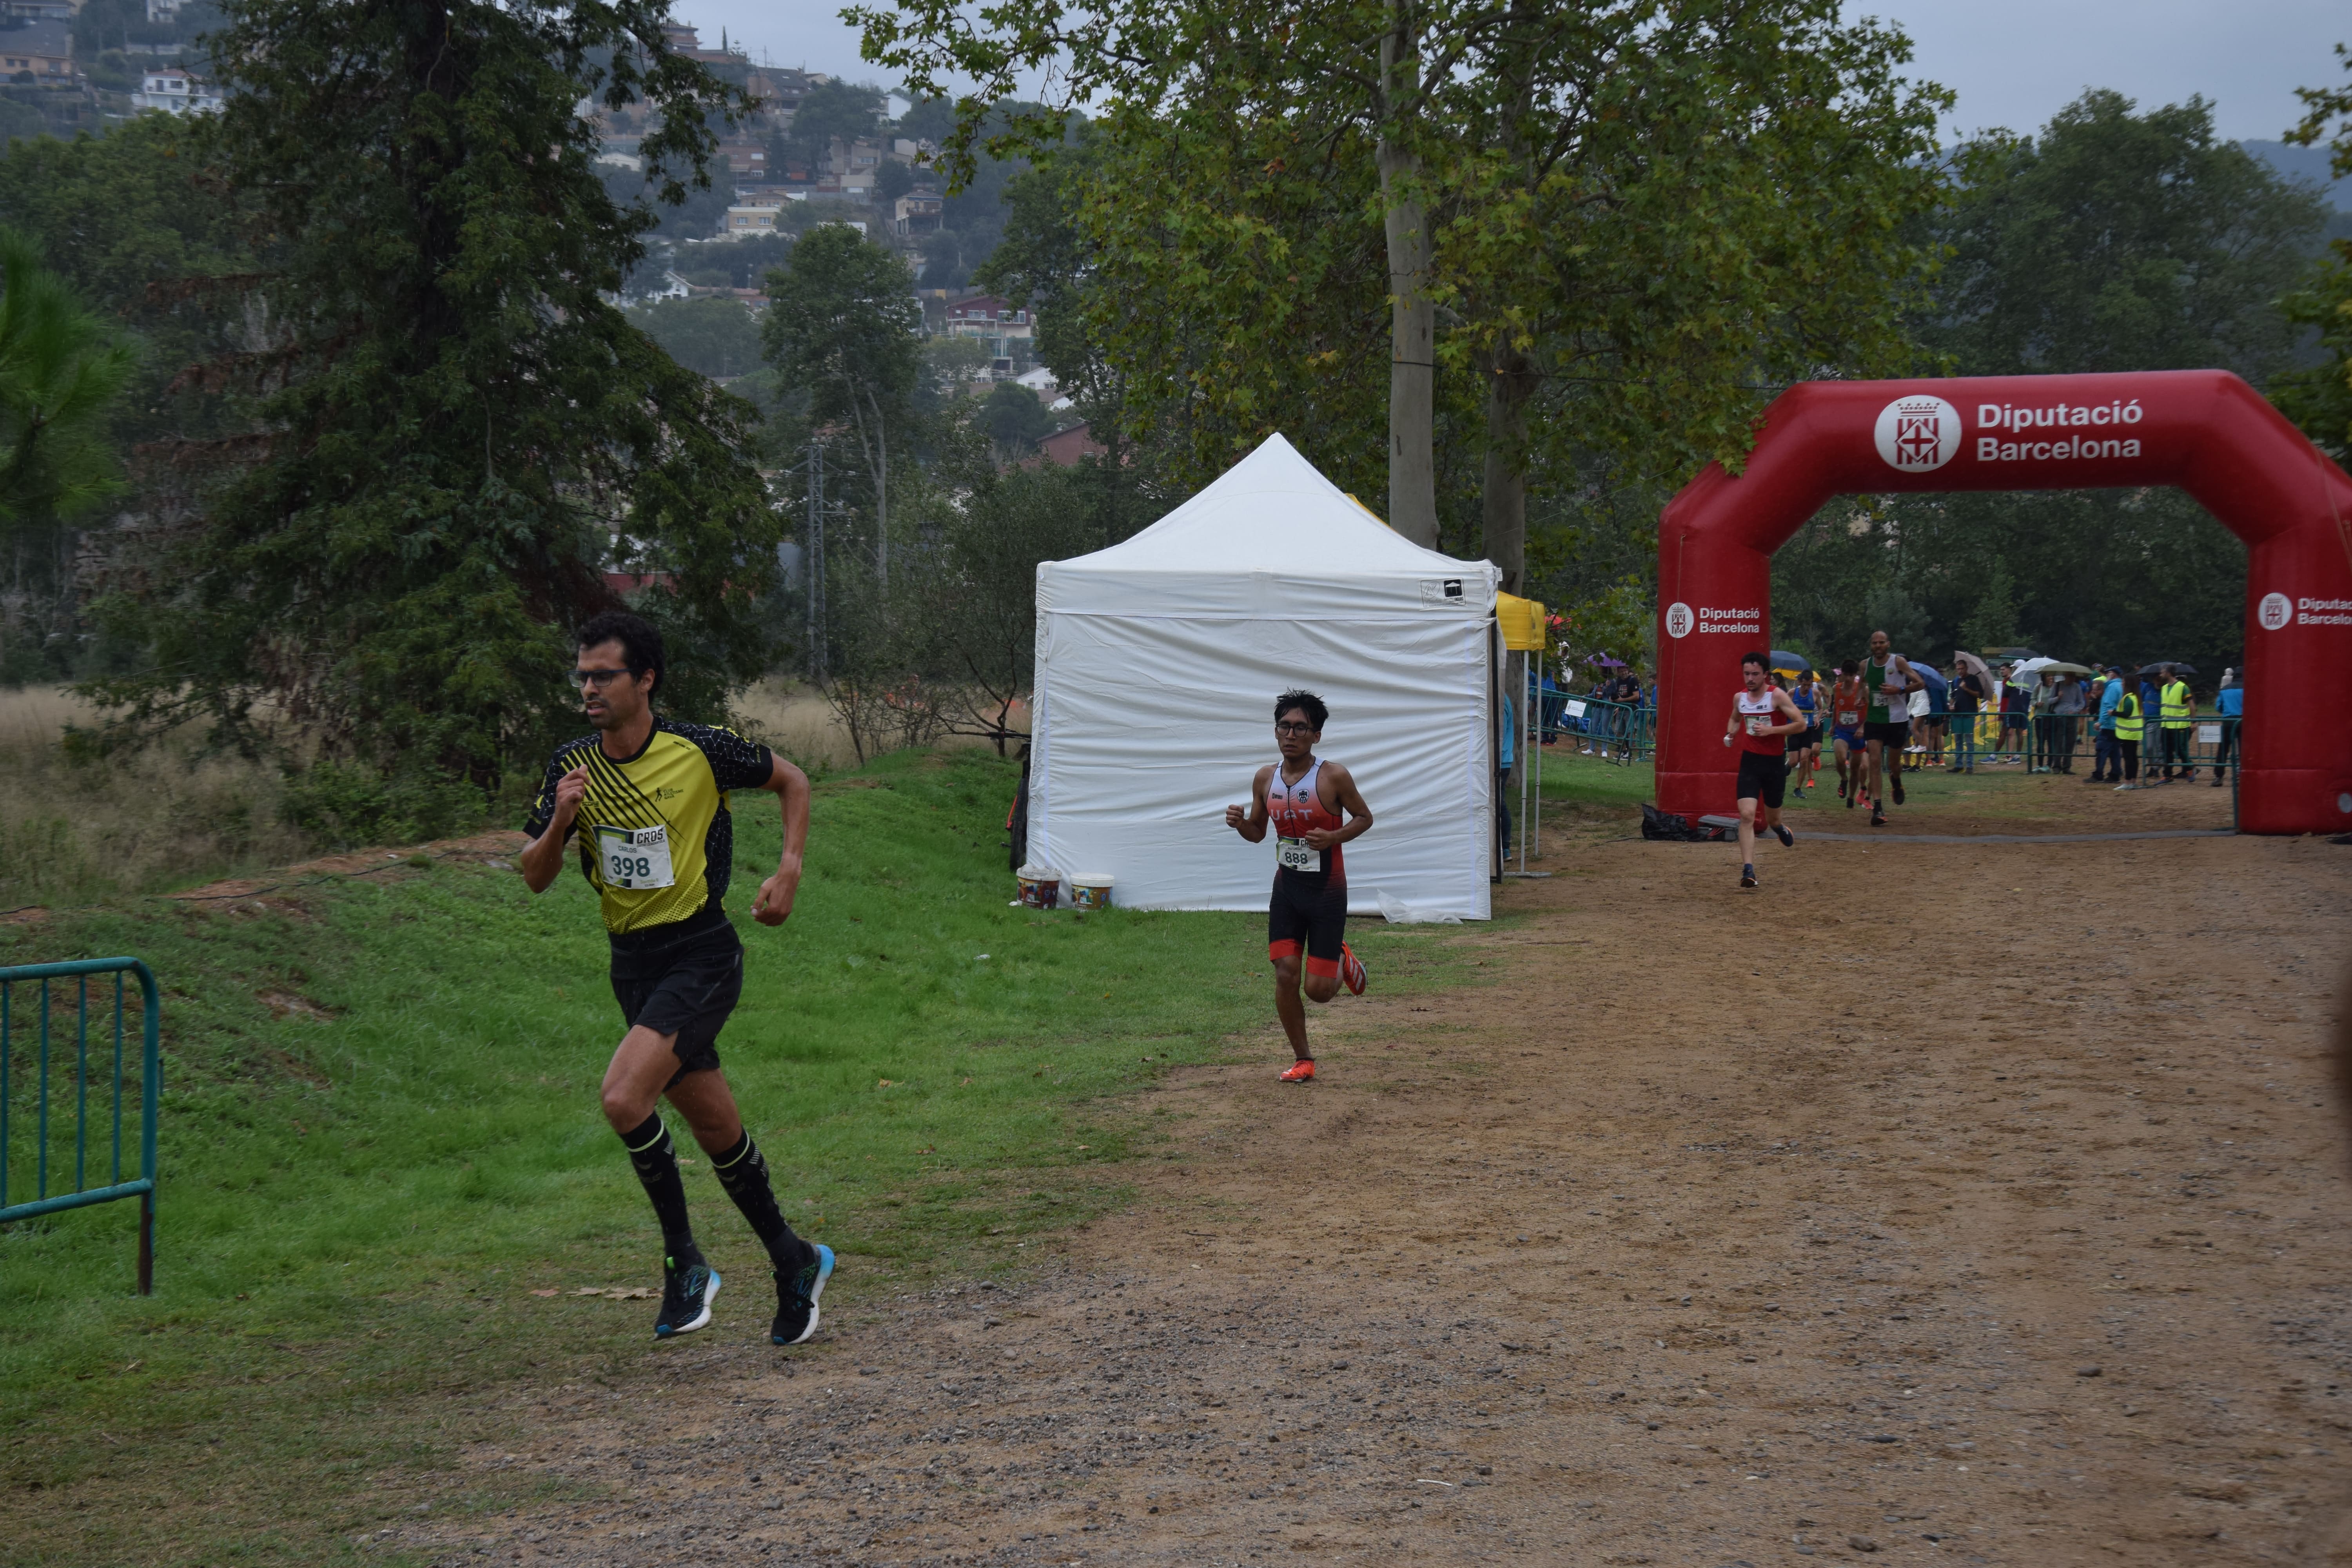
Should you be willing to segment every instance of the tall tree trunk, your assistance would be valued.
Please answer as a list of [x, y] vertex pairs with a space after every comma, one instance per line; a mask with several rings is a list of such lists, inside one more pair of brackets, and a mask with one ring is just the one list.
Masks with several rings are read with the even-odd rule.
[[1487, 356], [1486, 444], [1483, 479], [1483, 518], [1486, 557], [1499, 569], [1503, 592], [1524, 595], [1526, 531], [1526, 406], [1538, 386], [1534, 366], [1520, 351], [1505, 342]]
[[877, 578], [879, 587], [887, 594], [888, 584], [888, 531], [887, 494], [887, 425], [877, 403], [869, 394], [869, 402], [874, 407], [877, 460], [874, 471], [876, 485], [877, 537]]
[[1389, 524], [1406, 539], [1433, 549], [1438, 542], [1433, 464], [1433, 307], [1426, 295], [1432, 256], [1426, 212], [1416, 188], [1420, 161], [1398, 138], [1402, 117], [1418, 112], [1420, 90], [1417, 25], [1409, 0], [1391, 0], [1390, 25], [1381, 40], [1382, 132], [1376, 153], [1385, 206], [1386, 246], [1392, 308]]

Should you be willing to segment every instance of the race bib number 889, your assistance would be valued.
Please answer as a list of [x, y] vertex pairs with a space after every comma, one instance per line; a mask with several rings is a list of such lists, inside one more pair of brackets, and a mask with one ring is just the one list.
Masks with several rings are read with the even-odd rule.
[[666, 826], [635, 830], [599, 826], [596, 831], [602, 879], [608, 887], [628, 889], [653, 889], [672, 887], [675, 879]]

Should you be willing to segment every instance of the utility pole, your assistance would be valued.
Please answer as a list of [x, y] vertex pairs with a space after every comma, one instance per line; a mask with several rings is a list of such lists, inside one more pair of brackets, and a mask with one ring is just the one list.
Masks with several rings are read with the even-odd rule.
[[824, 645], [824, 561], [823, 511], [824, 474], [821, 443], [813, 439], [809, 445], [808, 458], [806, 534], [806, 575], [809, 672], [811, 681], [823, 681], [826, 667]]

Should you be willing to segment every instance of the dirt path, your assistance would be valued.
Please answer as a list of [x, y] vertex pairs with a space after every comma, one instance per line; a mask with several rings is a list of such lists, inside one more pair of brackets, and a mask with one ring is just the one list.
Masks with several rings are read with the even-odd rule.
[[1189, 1119], [1177, 1152], [1142, 1171], [1135, 1205], [1076, 1236], [1024, 1285], [898, 1300], [845, 1297], [837, 1326], [808, 1352], [780, 1357], [742, 1300], [707, 1340], [663, 1351], [658, 1385], [546, 1390], [520, 1449], [479, 1458], [611, 1487], [614, 1501], [406, 1539], [453, 1562], [988, 1563], [1529, 1563], [1758, 1567], [1801, 1561], [2231, 1564], [2323, 1561], [2352, 1493], [2352, 1205], [2319, 1050], [2333, 976], [2352, 943], [2352, 850], [2314, 841], [2196, 839], [1981, 847], [1820, 843], [1769, 854], [1762, 895], [1737, 896], [1724, 847], [1565, 844], [1551, 881], [1508, 885], [1519, 920], [1469, 932], [1497, 980], [1438, 1002], [1370, 997], [1332, 1010], [1318, 1084], [1280, 1091], [1265, 1064], [1183, 1074], [1153, 1106]]

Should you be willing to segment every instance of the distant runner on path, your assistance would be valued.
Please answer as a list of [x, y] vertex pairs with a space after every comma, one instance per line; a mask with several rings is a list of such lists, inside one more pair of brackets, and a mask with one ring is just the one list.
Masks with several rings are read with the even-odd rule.
[[1345, 766], [1313, 755], [1328, 712], [1315, 695], [1295, 689], [1276, 700], [1276, 736], [1281, 760], [1257, 771], [1249, 805], [1228, 805], [1224, 821], [1250, 843], [1263, 842], [1270, 824], [1277, 837], [1276, 865], [1269, 910], [1269, 956], [1276, 971], [1276, 1008], [1297, 1059], [1279, 1080], [1305, 1084], [1316, 1076], [1301, 996], [1301, 960], [1304, 956], [1304, 996], [1318, 1004], [1330, 1002], [1343, 980], [1352, 994], [1364, 992], [1367, 973], [1343, 940], [1348, 900], [1341, 845], [1370, 829], [1374, 820]]
[[1768, 681], [1769, 654], [1756, 650], [1742, 658], [1743, 688], [1737, 693], [1723, 744], [1738, 747], [1738, 799], [1743, 889], [1758, 887], [1753, 858], [1758, 814], [1760, 805], [1769, 827], [1785, 847], [1793, 847], [1793, 834], [1779, 820], [1787, 771], [1785, 760], [1786, 737], [1807, 729], [1804, 716], [1786, 693]]
[[1839, 678], [1832, 691], [1832, 742], [1840, 783], [1839, 793], [1847, 808], [1852, 808], [1863, 794], [1866, 759], [1864, 721], [1868, 698], [1861, 680], [1859, 661], [1849, 658], [1839, 666]]
[[581, 628], [575, 680], [594, 733], [558, 748], [525, 826], [532, 839], [519, 858], [527, 886], [541, 893], [561, 875], [565, 846], [576, 834], [581, 872], [598, 891], [611, 947], [610, 979], [627, 1026], [603, 1079], [602, 1104], [653, 1205], [665, 1241], [665, 1289], [655, 1333], [662, 1339], [704, 1328], [720, 1284], [692, 1237], [676, 1150], [656, 1106], [664, 1096], [686, 1119], [725, 1189], [763, 1244], [774, 1267], [779, 1294], [772, 1342], [799, 1344], [816, 1331], [821, 1294], [835, 1265], [831, 1248], [795, 1237], [777, 1205], [765, 1162], [746, 1129], [719, 1066], [715, 1042], [741, 993], [743, 948], [721, 904], [734, 860], [729, 791], [763, 789], [781, 798], [784, 843], [777, 872], [761, 885], [751, 912], [761, 925], [782, 925], [794, 905], [809, 819], [809, 782], [799, 768], [730, 731], [656, 717], [650, 704], [664, 677], [663, 642], [655, 627], [633, 614], [605, 613]]
[[1890, 787], [1895, 804], [1903, 805], [1905, 796], [1902, 776], [1904, 752], [1910, 737], [1909, 693], [1925, 689], [1925, 683], [1901, 655], [1892, 652], [1887, 632], [1874, 630], [1869, 638], [1870, 658], [1862, 673], [1870, 701], [1865, 717], [1872, 826], [1884, 826], [1886, 794]]

